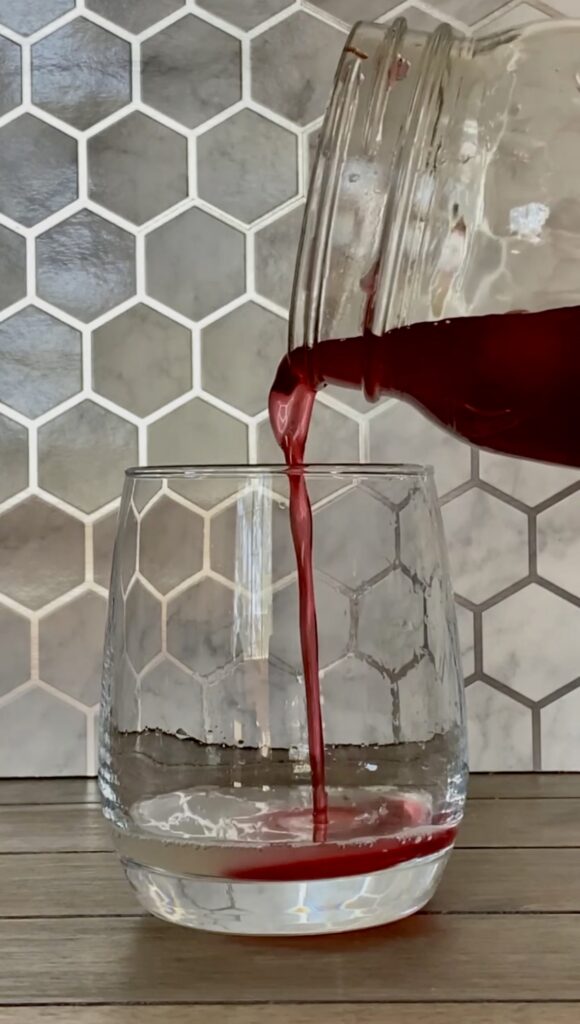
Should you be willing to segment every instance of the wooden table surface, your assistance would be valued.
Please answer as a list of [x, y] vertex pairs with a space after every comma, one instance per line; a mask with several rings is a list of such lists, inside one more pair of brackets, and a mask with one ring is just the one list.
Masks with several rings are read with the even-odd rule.
[[578, 1024], [580, 1020], [580, 775], [473, 776], [465, 821], [440, 890], [425, 912], [397, 924], [344, 936], [267, 940], [243, 939], [188, 931], [148, 917], [140, 910], [121, 872], [98, 806], [95, 783], [82, 780], [0, 781], [0, 1024], [226, 1024], [391, 1024]]

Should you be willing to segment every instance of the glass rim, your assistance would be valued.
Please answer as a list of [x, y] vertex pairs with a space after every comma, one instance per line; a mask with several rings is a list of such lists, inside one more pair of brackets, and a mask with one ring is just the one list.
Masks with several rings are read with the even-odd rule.
[[431, 465], [396, 463], [315, 463], [289, 467], [279, 464], [222, 464], [162, 465], [143, 467], [130, 467], [125, 470], [125, 477], [132, 479], [151, 479], [158, 480], [167, 478], [198, 479], [229, 477], [274, 476], [278, 478], [305, 474], [310, 477], [349, 476], [377, 476], [388, 478], [427, 479], [433, 477], [435, 471]]

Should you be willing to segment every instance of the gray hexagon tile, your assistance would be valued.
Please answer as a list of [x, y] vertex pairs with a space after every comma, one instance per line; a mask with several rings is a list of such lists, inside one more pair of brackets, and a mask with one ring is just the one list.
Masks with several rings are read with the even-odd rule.
[[[321, 576], [315, 574], [315, 589], [319, 639], [319, 667], [324, 668], [345, 655], [348, 649], [350, 630], [350, 611], [348, 599], [325, 581]], [[270, 642], [270, 656], [274, 657], [296, 672], [303, 674], [298, 621], [298, 598], [297, 585], [294, 581], [275, 593], [272, 599], [272, 632]]]
[[0, 696], [4, 696], [17, 686], [27, 681], [30, 675], [30, 647], [31, 641], [29, 620], [23, 616], [5, 607], [0, 605], [0, 643], [3, 654], [2, 672], [0, 678]]
[[75, 140], [30, 114], [24, 114], [0, 128], [0, 212], [25, 226], [31, 226], [75, 200], [78, 193], [77, 170], [77, 145]]
[[245, 292], [245, 243], [243, 234], [199, 209], [190, 209], [149, 233], [146, 243], [146, 263], [147, 291], [149, 295], [187, 317], [198, 321]]
[[404, 462], [433, 465], [435, 472], [435, 480], [439, 494], [443, 495], [469, 480], [471, 473], [470, 447], [435, 425], [408, 404], [400, 402], [381, 411], [369, 421], [371, 460], [377, 462]]
[[63, 702], [56, 696], [38, 687], [34, 687], [17, 696], [3, 706], [0, 718], [0, 777], [21, 776], [53, 776], [84, 775], [86, 768], [87, 718], [81, 711]]
[[470, 26], [475, 24], [499, 9], [504, 5], [505, 0], [437, 0], [437, 7], [444, 18], [447, 15], [455, 17]]
[[82, 523], [36, 497], [30, 497], [0, 514], [0, 549], [3, 553], [0, 569], [0, 590], [8, 596], [31, 609], [37, 609], [81, 583], [84, 578], [84, 528]]
[[576, 492], [540, 514], [537, 521], [537, 557], [539, 574], [552, 582], [576, 595], [580, 595], [580, 577], [578, 571], [580, 556], [580, 534], [578, 530], [580, 511], [580, 492]]
[[125, 626], [126, 648], [130, 663], [136, 672], [140, 672], [161, 652], [161, 603], [143, 584], [140, 580], [136, 579], [132, 584], [126, 597]]
[[141, 224], [187, 197], [188, 190], [187, 171], [187, 142], [185, 137], [167, 128], [141, 112], [135, 111], [88, 139], [89, 194], [91, 199], [136, 224]]
[[40, 620], [39, 631], [39, 673], [42, 680], [91, 707], [99, 700], [106, 614], [106, 601], [102, 596], [89, 592], [66, 603]]
[[0, 360], [2, 367], [0, 378], [0, 401], [29, 417], [36, 417], [78, 392], [81, 386], [81, 340], [79, 332], [48, 314], [32, 306], [28, 306], [0, 323]]
[[[288, 504], [265, 493], [247, 492], [240, 494], [237, 500], [212, 517], [210, 529], [210, 560], [211, 568], [232, 582], [238, 582], [249, 590], [266, 589], [271, 581], [275, 582], [296, 571], [296, 562], [289, 524]], [[247, 572], [248, 551], [259, 550], [263, 557], [261, 574], [255, 558], [252, 568], [252, 579], [248, 584], [244, 577]]]
[[469, 765], [471, 771], [530, 771], [533, 765], [532, 750], [532, 726], [530, 710], [479, 680], [466, 689], [469, 749]]
[[263, 410], [267, 404], [269, 390], [276, 368], [286, 349], [287, 341], [287, 322], [253, 302], [248, 302], [202, 330], [202, 385], [205, 390], [246, 413], [253, 415]]
[[577, 689], [541, 709], [541, 731], [542, 771], [580, 771], [580, 745], [578, 741], [578, 724], [580, 717], [580, 690]]
[[203, 547], [204, 523], [198, 514], [162, 494], [160, 499], [146, 511], [141, 520], [139, 548], [139, 567], [142, 574], [158, 592], [165, 594], [201, 569], [203, 562]]
[[104, 587], [109, 588], [113, 552], [118, 520], [118, 512], [115, 510], [93, 523], [93, 577], [96, 583]]
[[291, 4], [293, 0], [244, 0], [243, 5], [237, 0], [199, 0], [198, 6], [223, 19], [229, 23], [245, 30], [252, 29], [267, 19], [281, 12]]
[[350, 0], [312, 0], [313, 5], [326, 13], [343, 20], [346, 24], [351, 25], [354, 21], [363, 20], [371, 21], [387, 13], [394, 8], [400, 5], [400, 0], [357, 0], [356, 10]]
[[325, 742], [332, 745], [371, 744], [391, 744], [394, 740], [393, 730], [392, 695], [389, 683], [377, 670], [353, 655], [348, 655], [345, 659], [324, 672], [321, 679], [321, 687], [323, 702], [323, 721]]
[[86, 0], [86, 7], [117, 25], [131, 32], [139, 33], [143, 31], [184, 6], [185, 0]]
[[23, 236], [3, 226], [0, 226], [0, 310], [24, 297], [26, 293], [26, 242]]
[[[260, 660], [254, 663], [250, 662], [234, 665], [215, 682], [205, 687], [205, 711], [208, 735], [214, 743], [257, 748], [263, 741], [262, 723], [260, 721], [260, 689], [265, 698], [268, 692], [272, 695], [283, 687], [284, 674]], [[282, 712], [283, 705], [280, 701], [277, 708]]]
[[247, 223], [252, 222], [296, 195], [298, 186], [297, 167], [297, 136], [253, 111], [244, 109], [203, 134], [198, 138], [198, 188], [200, 197], [218, 208]]
[[527, 697], [538, 701], [580, 675], [580, 609], [533, 583], [483, 613], [483, 663], [485, 672]]
[[398, 672], [418, 657], [424, 641], [424, 603], [423, 594], [398, 568], [363, 594], [360, 601], [357, 646], [357, 650], [369, 656], [387, 671]]
[[0, 462], [2, 466], [2, 473], [0, 477], [0, 500], [7, 499], [26, 487], [28, 483], [28, 432], [25, 427], [3, 415], [0, 415]]
[[167, 613], [167, 650], [178, 660], [198, 676], [205, 677], [224, 667], [235, 658], [235, 593], [216, 580], [205, 578], [170, 600]]
[[192, 385], [191, 331], [146, 305], [139, 304], [107, 322], [93, 333], [92, 345], [93, 379], [94, 390], [124, 408], [140, 416], [146, 416], [190, 389]]
[[90, 211], [82, 210], [39, 236], [36, 243], [37, 257], [37, 290], [39, 297], [51, 303], [84, 322], [92, 320], [132, 296], [135, 290], [135, 240], [133, 235]]
[[358, 588], [389, 568], [395, 560], [395, 514], [385, 505], [366, 491], [356, 488], [344, 494], [340, 494], [316, 512], [314, 518], [314, 561], [316, 569], [350, 589]]
[[38, 436], [39, 482], [41, 487], [85, 512], [92, 512], [118, 496], [122, 487], [124, 469], [137, 462], [137, 427], [87, 399], [53, 419], [40, 428]]
[[77, 18], [34, 44], [32, 48], [32, 99], [34, 104], [63, 121], [79, 129], [86, 129], [127, 104], [131, 100], [130, 44], [84, 18]]
[[524, 514], [480, 490], [473, 489], [444, 505], [443, 516], [450, 556], [453, 582], [456, 592], [472, 601], [481, 602], [521, 579], [525, 578], [528, 572], [528, 534], [527, 521]]
[[[20, 104], [22, 96], [21, 83], [21, 48], [14, 42], [0, 36], [0, 116], [5, 114]], [[3, 0], [11, 4], [11, 0]]]
[[[193, 399], [155, 422], [149, 428], [149, 459], [152, 464], [199, 464], [242, 463], [247, 462], [247, 430], [244, 424], [200, 399]], [[236, 490], [236, 480], [216, 479], [204, 481], [194, 481], [192, 488], [187, 486], [188, 482], [172, 482], [172, 488], [190, 497], [199, 505], [210, 506]]]
[[252, 68], [252, 97], [261, 104], [301, 126], [307, 124], [323, 114], [326, 106], [337, 62], [346, 38], [345, 33], [300, 10], [253, 39], [251, 46]]
[[0, 0], [0, 23], [12, 30], [25, 36], [30, 35], [74, 8], [76, 0], [23, 0], [15, 5], [12, 0]]
[[258, 293], [276, 303], [285, 309], [289, 309], [296, 257], [304, 211], [304, 203], [300, 206], [269, 224], [256, 233], [255, 242], [255, 267], [256, 289]]
[[144, 42], [141, 48], [142, 99], [145, 103], [189, 128], [195, 128], [241, 99], [241, 49], [239, 40], [192, 15], [187, 15]]
[[578, 471], [570, 468], [513, 458], [484, 451], [480, 453], [480, 473], [481, 479], [509, 495], [532, 507], [574, 483], [580, 480]]
[[475, 646], [474, 623], [473, 614], [467, 609], [460, 605], [456, 605], [457, 622], [461, 656], [464, 676], [467, 676], [473, 673], [475, 668]]
[[141, 728], [161, 730], [168, 733], [188, 736], [203, 742], [205, 738], [203, 691], [201, 683], [169, 659], [166, 658], [146, 670], [141, 678], [139, 694]]

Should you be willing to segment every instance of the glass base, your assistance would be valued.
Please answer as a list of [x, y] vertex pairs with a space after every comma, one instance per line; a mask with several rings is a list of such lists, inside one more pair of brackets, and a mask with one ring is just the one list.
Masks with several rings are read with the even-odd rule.
[[209, 931], [245, 935], [281, 935], [321, 934], [375, 927], [409, 916], [424, 906], [434, 894], [451, 851], [451, 847], [432, 855], [369, 874], [309, 881], [276, 881], [272, 882], [232, 881], [225, 879], [177, 875], [123, 858], [126, 875], [143, 907], [156, 916], [180, 925]]

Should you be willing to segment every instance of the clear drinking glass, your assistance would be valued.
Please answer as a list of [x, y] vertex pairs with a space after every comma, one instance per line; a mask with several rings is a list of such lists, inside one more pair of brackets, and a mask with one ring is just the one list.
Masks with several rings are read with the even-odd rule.
[[295, 934], [346, 930], [384, 923], [414, 912], [431, 898], [448, 858], [463, 811], [466, 781], [463, 693], [454, 608], [441, 522], [431, 471], [417, 466], [305, 466], [304, 471], [313, 503], [315, 584], [317, 601], [329, 822], [326, 839], [314, 839], [305, 695], [298, 629], [296, 569], [288, 515], [288, 472], [282, 467], [202, 467], [131, 469], [126, 476], [113, 564], [104, 668], [99, 777], [104, 809], [128, 878], [143, 905], [154, 914], [180, 924], [218, 931], [264, 934]]

